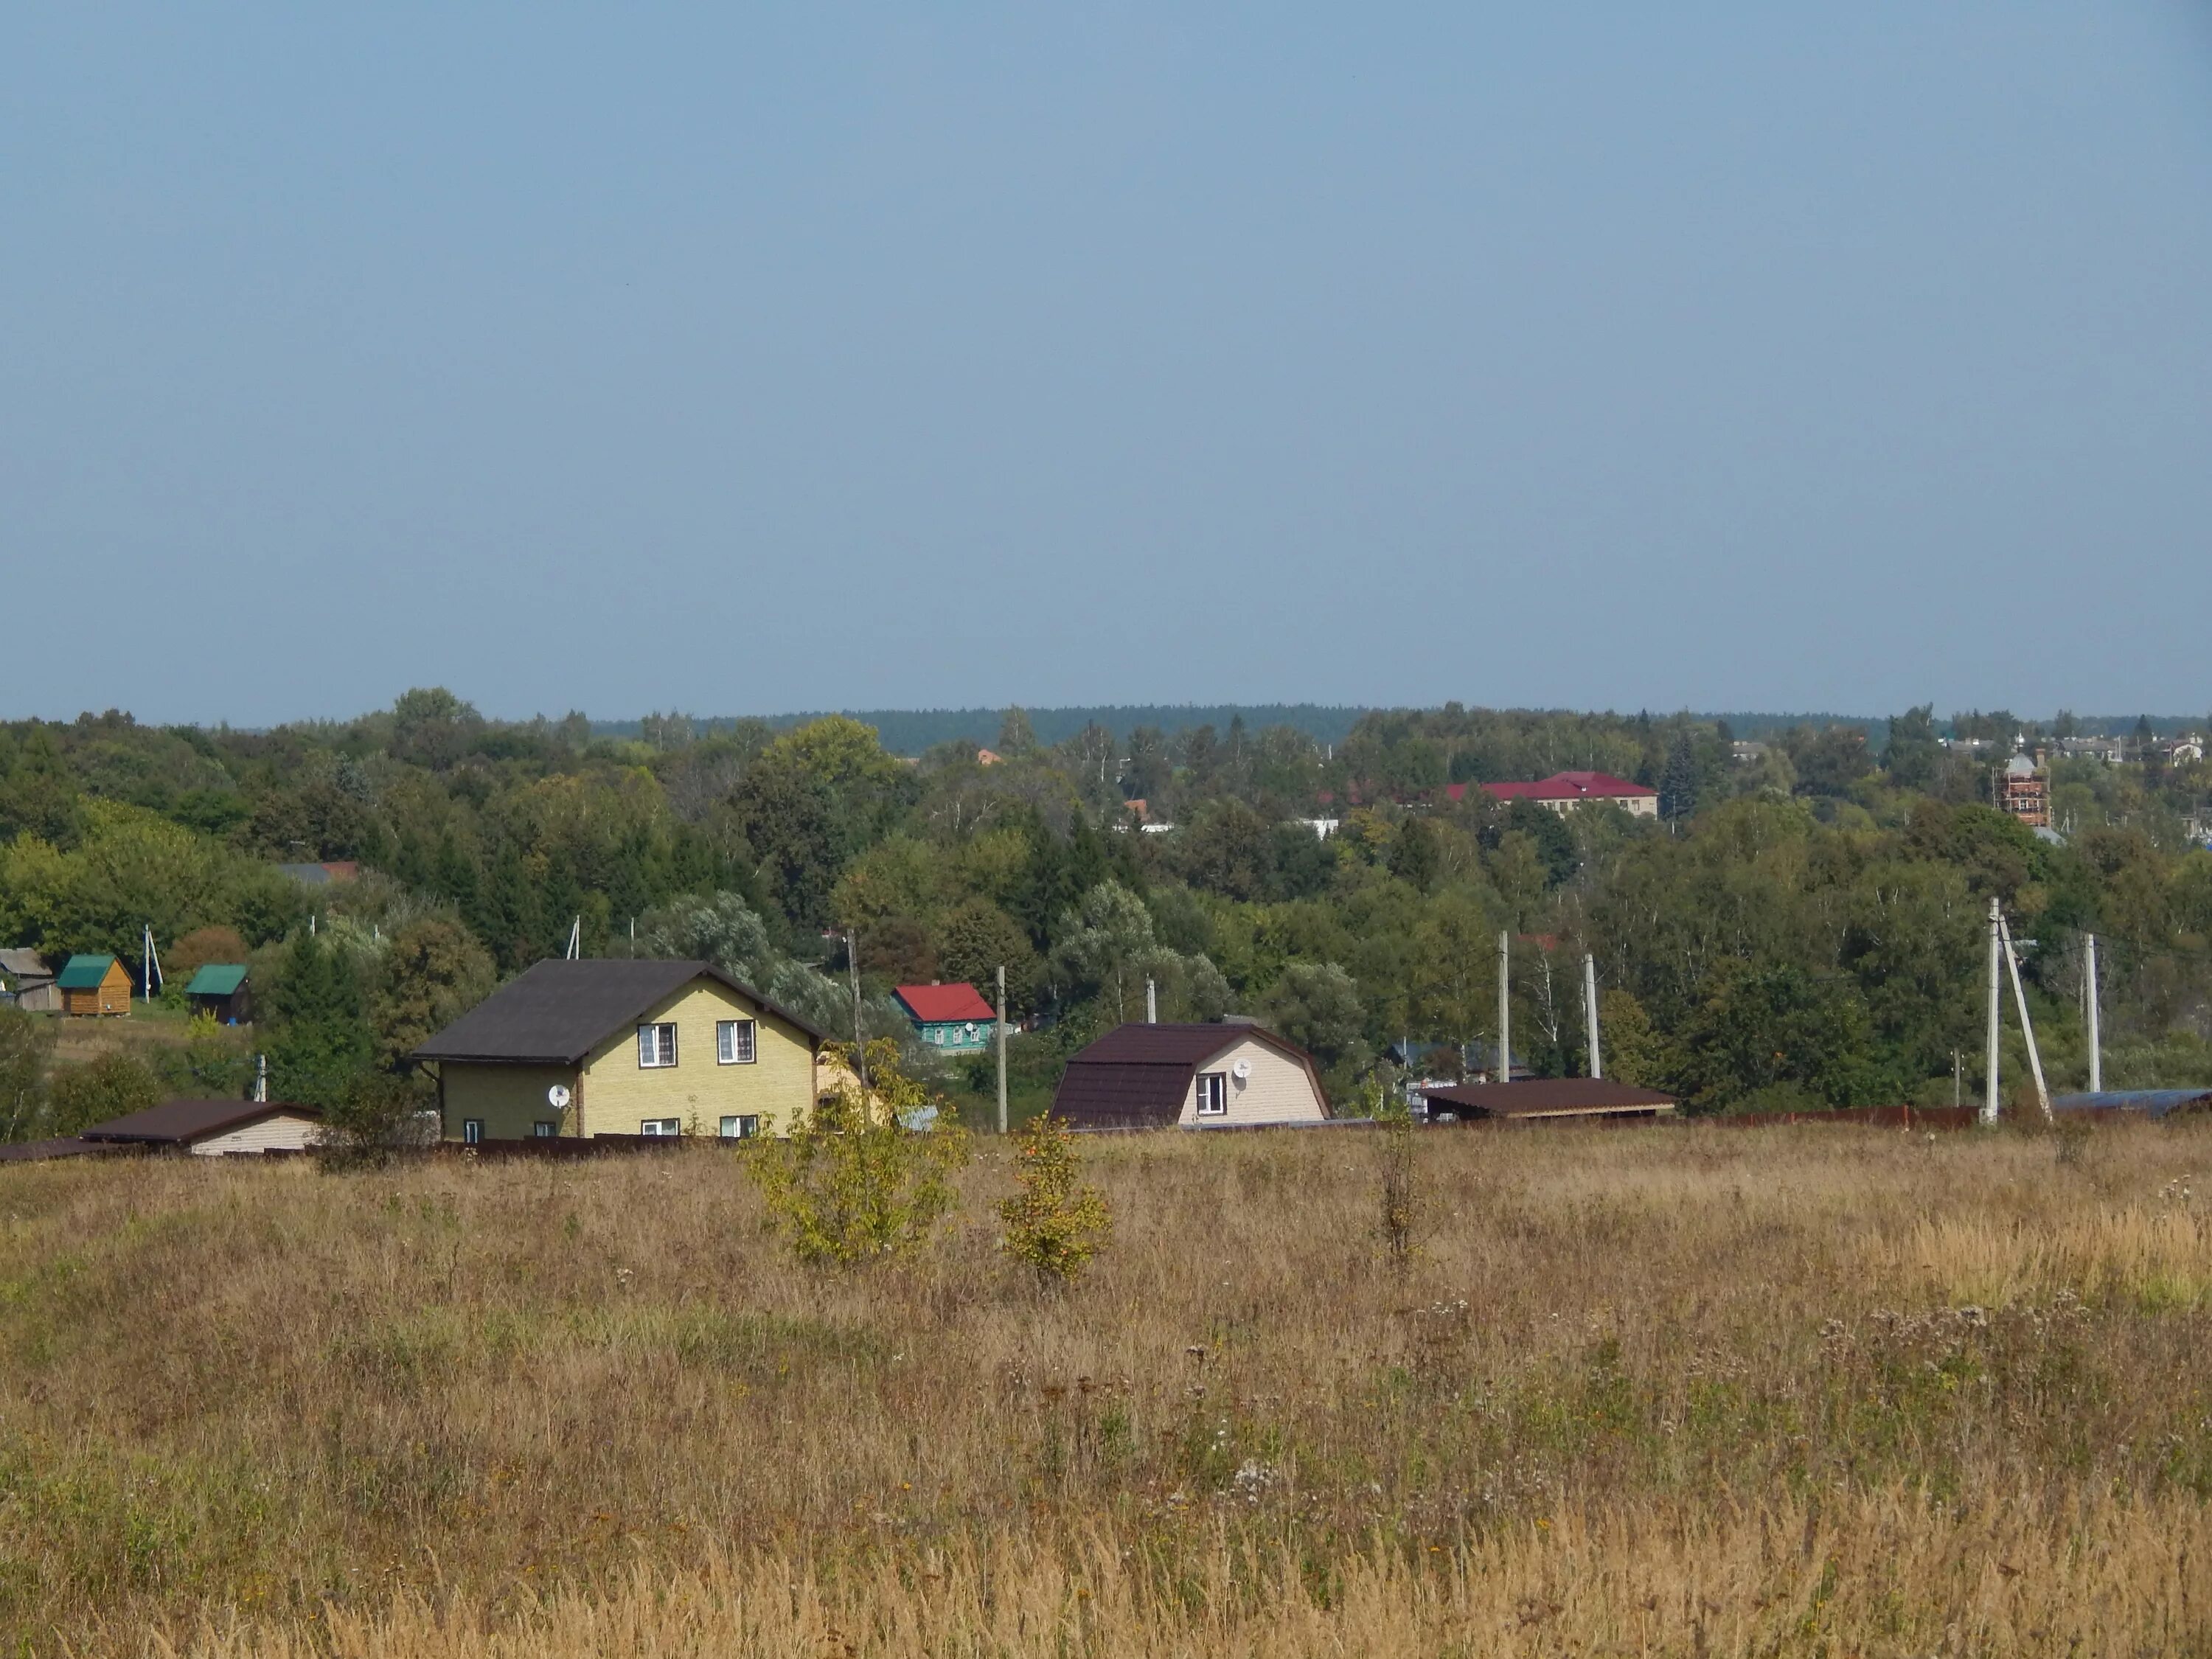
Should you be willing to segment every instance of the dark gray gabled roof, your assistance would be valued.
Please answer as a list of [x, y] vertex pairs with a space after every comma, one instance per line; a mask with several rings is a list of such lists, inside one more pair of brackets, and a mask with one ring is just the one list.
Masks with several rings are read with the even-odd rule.
[[594, 1048], [700, 977], [712, 978], [821, 1042], [827, 1036], [811, 1022], [769, 1000], [705, 962], [623, 959], [563, 960], [539, 962], [413, 1051], [412, 1059], [577, 1065]]
[[37, 951], [21, 948], [0, 948], [0, 976], [41, 984], [52, 983], [56, 976]]

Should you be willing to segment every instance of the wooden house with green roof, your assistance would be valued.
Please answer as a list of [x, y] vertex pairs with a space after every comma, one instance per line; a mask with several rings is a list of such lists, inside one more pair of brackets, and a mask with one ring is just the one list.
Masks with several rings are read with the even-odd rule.
[[246, 965], [209, 963], [201, 966], [184, 988], [187, 1004], [193, 1013], [206, 1012], [225, 1024], [246, 1024], [251, 1018], [251, 994]]
[[62, 1012], [70, 1016], [128, 1015], [133, 987], [126, 972], [114, 956], [103, 954], [79, 954], [71, 956], [54, 982], [62, 998]]

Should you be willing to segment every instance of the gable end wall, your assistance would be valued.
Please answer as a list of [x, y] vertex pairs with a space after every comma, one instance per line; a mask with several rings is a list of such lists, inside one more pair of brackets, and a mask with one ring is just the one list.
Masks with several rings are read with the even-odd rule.
[[[1327, 1117], [1316, 1086], [1304, 1066], [1297, 1059], [1258, 1039], [1248, 1037], [1195, 1069], [1177, 1122], [1184, 1127], [1199, 1127], [1322, 1121]], [[1198, 1073], [1219, 1071], [1230, 1073], [1227, 1115], [1199, 1119], [1196, 1113]], [[1234, 1066], [1240, 1059], [1250, 1062], [1251, 1076], [1241, 1085], [1234, 1075]]]

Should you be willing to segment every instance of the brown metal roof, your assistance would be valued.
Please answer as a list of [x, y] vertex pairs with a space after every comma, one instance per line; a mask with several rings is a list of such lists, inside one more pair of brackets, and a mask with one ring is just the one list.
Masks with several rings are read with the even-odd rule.
[[712, 978], [820, 1042], [827, 1035], [803, 1017], [778, 1005], [705, 962], [617, 959], [562, 960], [541, 961], [414, 1050], [411, 1059], [572, 1065], [700, 976]]
[[1609, 1079], [1536, 1079], [1423, 1089], [1422, 1094], [1431, 1103], [1462, 1113], [1493, 1117], [1596, 1115], [1627, 1113], [1645, 1114], [1672, 1109], [1679, 1103], [1674, 1097]]
[[0, 1145], [0, 1161], [36, 1162], [114, 1152], [116, 1147], [92, 1143], [78, 1137], [58, 1137], [33, 1141]]
[[319, 1120], [319, 1108], [292, 1103], [229, 1100], [175, 1100], [82, 1130], [82, 1139], [96, 1143], [185, 1143], [282, 1114]]
[[1299, 1048], [1256, 1025], [1208, 1024], [1131, 1024], [1107, 1033], [1070, 1059], [1055, 1096], [1054, 1113], [1076, 1126], [1088, 1127], [1149, 1127], [1175, 1124], [1199, 1066], [1248, 1038], [1260, 1040], [1299, 1060], [1321, 1089], [1310, 1060]]

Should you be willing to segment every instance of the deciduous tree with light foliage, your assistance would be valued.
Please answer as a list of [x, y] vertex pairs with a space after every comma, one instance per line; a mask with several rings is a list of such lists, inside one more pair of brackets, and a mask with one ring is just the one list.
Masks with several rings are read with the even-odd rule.
[[1031, 1119], [1016, 1141], [1016, 1194], [1000, 1201], [997, 1211], [1006, 1229], [1003, 1246], [1009, 1255], [1030, 1267], [1048, 1285], [1064, 1285], [1076, 1279], [1111, 1235], [1111, 1216], [1102, 1192], [1082, 1182], [1073, 1137], [1065, 1121], [1046, 1113]]
[[866, 1087], [852, 1073], [850, 1045], [829, 1044], [824, 1059], [844, 1073], [836, 1090], [780, 1137], [759, 1140], [748, 1152], [747, 1170], [766, 1204], [772, 1224], [803, 1263], [838, 1267], [881, 1262], [909, 1255], [921, 1247], [956, 1201], [951, 1178], [969, 1157], [969, 1136], [925, 1084], [902, 1071], [896, 1042], [879, 1038], [866, 1045]]

